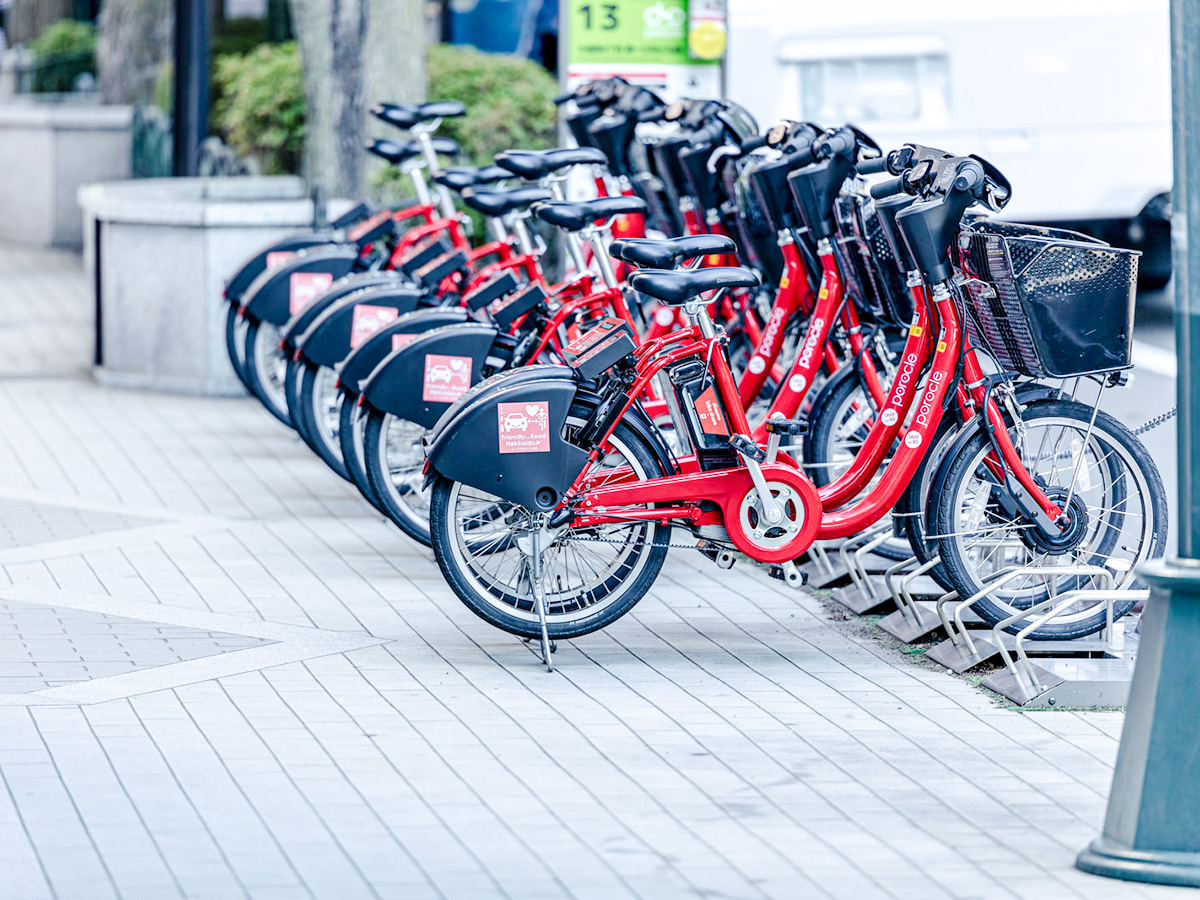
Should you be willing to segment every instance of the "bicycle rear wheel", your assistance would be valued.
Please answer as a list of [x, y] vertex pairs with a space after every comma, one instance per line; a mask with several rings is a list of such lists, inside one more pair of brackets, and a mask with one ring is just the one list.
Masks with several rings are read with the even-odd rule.
[[285, 424], [292, 425], [285, 394], [285, 377], [287, 360], [280, 346], [281, 334], [279, 327], [269, 322], [256, 321], [250, 323], [245, 333], [243, 345], [246, 365], [247, 383], [251, 391], [263, 404], [272, 415]]
[[224, 332], [226, 349], [231, 366], [238, 379], [246, 389], [250, 390], [245, 364], [244, 353], [245, 332], [248, 325], [247, 321], [240, 313], [239, 307], [232, 303], [227, 303], [225, 326]]
[[[432, 543], [437, 561], [451, 587], [468, 608], [492, 625], [524, 638], [540, 637], [539, 621], [533, 600], [528, 534], [533, 518], [530, 511], [481, 491], [439, 476], [434, 486], [430, 512]], [[647, 521], [630, 521], [584, 529], [562, 527], [543, 534], [542, 583], [551, 638], [574, 638], [607, 626], [629, 611], [644, 595], [659, 574], [666, 556], [670, 527]], [[635, 430], [619, 422], [601, 458], [593, 465], [593, 481], [603, 484], [605, 470], [633, 471], [638, 480], [665, 475], [656, 453]], [[590, 410], [576, 403], [567, 417], [566, 428], [581, 426]]]

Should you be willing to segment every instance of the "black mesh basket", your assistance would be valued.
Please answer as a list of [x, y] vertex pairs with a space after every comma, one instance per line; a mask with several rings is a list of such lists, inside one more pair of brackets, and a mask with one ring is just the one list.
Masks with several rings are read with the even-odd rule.
[[875, 213], [866, 209], [863, 198], [855, 194], [844, 194], [837, 199], [835, 209], [840, 235], [839, 246], [843, 248], [845, 265], [843, 272], [849, 279], [856, 295], [869, 304], [875, 316], [893, 324], [908, 325], [912, 316], [912, 303], [904, 280]]
[[1139, 252], [1114, 247], [1081, 234], [1059, 229], [978, 219], [963, 225], [959, 240], [960, 260], [964, 275], [968, 311], [967, 324], [972, 340], [987, 348], [1003, 368], [1033, 377], [1070, 377], [1118, 370], [1131, 366], [1134, 303]]

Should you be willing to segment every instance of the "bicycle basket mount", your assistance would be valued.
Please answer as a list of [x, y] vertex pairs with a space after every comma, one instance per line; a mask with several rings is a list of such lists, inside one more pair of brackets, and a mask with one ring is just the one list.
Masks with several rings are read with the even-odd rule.
[[1070, 377], [1118, 370], [1131, 366], [1134, 301], [1139, 252], [1111, 246], [1078, 233], [1053, 228], [977, 219], [962, 226], [959, 243], [968, 311], [967, 324], [971, 339], [989, 350], [1002, 368], [1033, 377]]

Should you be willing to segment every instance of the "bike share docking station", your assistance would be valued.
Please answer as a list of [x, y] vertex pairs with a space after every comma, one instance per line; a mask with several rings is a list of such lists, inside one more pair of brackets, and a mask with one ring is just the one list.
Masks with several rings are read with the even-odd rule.
[[[1120, 600], [1146, 600], [1149, 591], [1115, 591], [1112, 571], [1089, 565], [1043, 567], [1013, 566], [994, 572], [976, 594], [961, 599], [955, 591], [944, 592], [928, 574], [940, 562], [936, 556], [923, 562], [914, 557], [894, 563], [872, 554], [893, 532], [888, 523], [849, 539], [836, 548], [826, 545], [803, 568], [826, 573], [825, 585], [849, 578], [849, 583], [832, 591], [835, 602], [857, 615], [887, 612], [876, 624], [902, 643], [911, 644], [939, 635], [945, 636], [923, 656], [959, 675], [998, 661], [1003, 666], [984, 677], [980, 684], [1020, 706], [1033, 708], [1125, 706], [1128, 696], [1139, 639], [1131, 622], [1114, 618], [1114, 604]], [[970, 607], [1014, 581], [1029, 576], [1048, 577], [1049, 587], [1046, 598], [992, 625], [975, 614]], [[1084, 598], [1105, 603], [1105, 627], [1097, 636], [1063, 640], [1033, 640], [1031, 634]], [[1098, 587], [1057, 589], [1066, 581], [1098, 583]]]

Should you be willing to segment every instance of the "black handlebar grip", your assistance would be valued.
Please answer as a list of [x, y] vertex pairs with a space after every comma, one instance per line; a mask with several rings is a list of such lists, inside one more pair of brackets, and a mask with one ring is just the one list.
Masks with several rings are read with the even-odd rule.
[[889, 171], [888, 166], [888, 157], [885, 155], [858, 162], [855, 167], [858, 174], [862, 175], [881, 174]]
[[768, 137], [764, 134], [749, 139], [742, 143], [740, 147], [742, 153], [748, 153], [766, 146], [768, 142]]
[[662, 121], [665, 115], [666, 107], [660, 106], [637, 112], [637, 122], [651, 122]]
[[725, 128], [723, 123], [719, 120], [713, 120], [693, 132], [689, 136], [689, 142], [692, 146], [696, 146], [715, 143], [723, 137]]
[[849, 154], [855, 148], [856, 140], [853, 133], [840, 129], [834, 133], [817, 139], [813, 144], [818, 156], [825, 158], [838, 155]]
[[955, 190], [964, 192], [971, 191], [984, 181], [983, 167], [973, 160], [965, 160], [958, 168], [953, 184]]
[[906, 190], [903, 178], [899, 178], [889, 179], [872, 186], [870, 189], [870, 194], [874, 199], [879, 200], [898, 195]]

